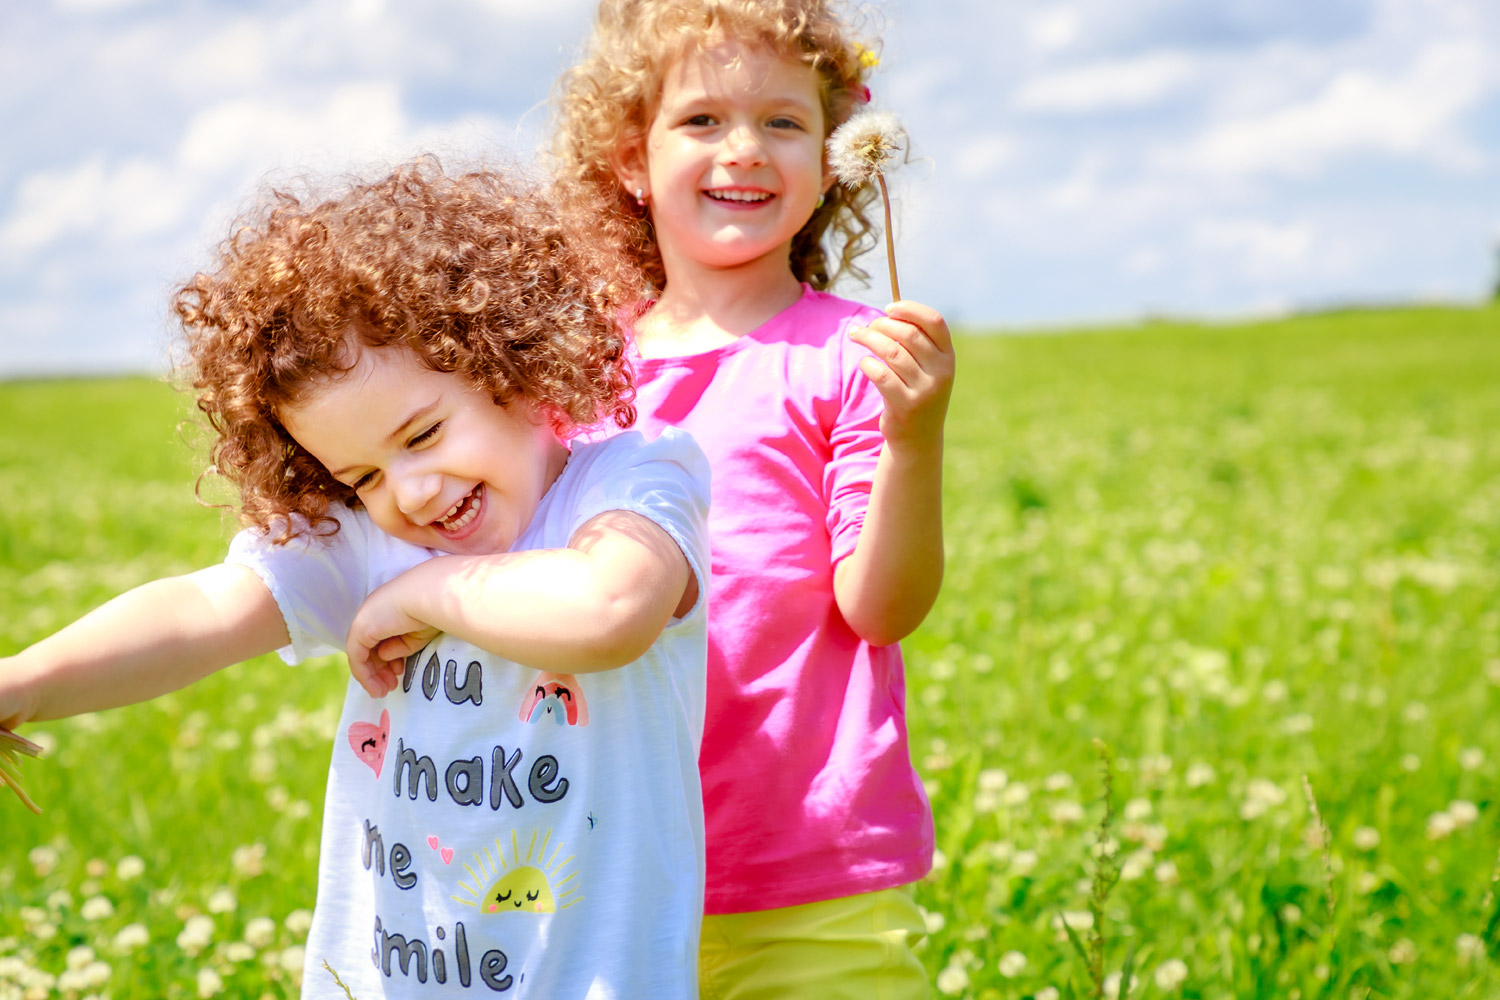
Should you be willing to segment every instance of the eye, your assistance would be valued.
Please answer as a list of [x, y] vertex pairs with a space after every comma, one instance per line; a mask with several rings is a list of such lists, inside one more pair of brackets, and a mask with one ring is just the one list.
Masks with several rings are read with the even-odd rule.
[[712, 114], [700, 113], [687, 118], [683, 124], [689, 126], [704, 127], [711, 126], [718, 123]]
[[573, 701], [570, 690], [562, 686], [558, 686], [555, 693], [561, 698], [571, 701]]
[[785, 116], [779, 116], [772, 119], [767, 123], [769, 127], [778, 129], [799, 130], [804, 130], [802, 124], [795, 119]]
[[510, 890], [508, 890], [502, 893], [498, 893], [495, 898], [496, 903], [502, 903], [508, 901], [512, 894]]
[[433, 425], [412, 438], [408, 443], [408, 447], [417, 446], [429, 440], [435, 436], [443, 424], [443, 421], [439, 421]]
[[528, 902], [533, 902], [537, 900], [539, 896], [539, 890], [537, 891], [529, 891], [525, 894]]
[[377, 471], [372, 471], [361, 476], [349, 485], [357, 493], [364, 491], [373, 485], [377, 478]]

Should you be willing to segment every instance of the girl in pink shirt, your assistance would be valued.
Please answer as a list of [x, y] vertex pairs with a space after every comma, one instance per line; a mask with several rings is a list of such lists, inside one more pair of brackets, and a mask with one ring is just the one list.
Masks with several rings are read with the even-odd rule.
[[559, 188], [638, 269], [641, 287], [624, 291], [633, 304], [640, 429], [686, 428], [708, 453], [713, 473], [707, 723], [700, 760], [707, 824], [707, 896], [698, 981], [704, 997], [925, 997], [925, 974], [911, 950], [923, 929], [908, 887], [931, 867], [932, 813], [909, 758], [899, 640], [920, 624], [935, 600], [942, 576], [941, 475], [943, 427], [955, 364], [948, 330], [937, 311], [907, 300], [879, 312], [823, 291], [874, 242], [867, 213], [873, 193], [836, 186], [823, 149], [828, 135], [869, 97], [863, 81], [872, 60], [826, 0], [603, 0], [589, 51], [560, 83]]

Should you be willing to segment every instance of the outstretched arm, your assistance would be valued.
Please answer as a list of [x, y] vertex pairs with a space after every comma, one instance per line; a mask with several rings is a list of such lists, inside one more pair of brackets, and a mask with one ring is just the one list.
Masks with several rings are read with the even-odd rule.
[[373, 697], [385, 696], [399, 682], [405, 658], [441, 631], [516, 662], [560, 673], [580, 673], [617, 668], [637, 659], [649, 649], [673, 615], [685, 614], [697, 600], [697, 582], [683, 553], [668, 533], [645, 516], [617, 509], [592, 518], [575, 533], [567, 548], [478, 556], [442, 556], [420, 564], [373, 591], [355, 617], [346, 647], [352, 674]]
[[156, 580], [118, 596], [49, 637], [0, 662], [0, 727], [11, 728], [28, 721], [57, 718], [147, 700], [187, 685], [219, 669], [288, 644], [285, 622], [268, 589], [250, 569], [224, 563], [182, 576]]
[[886, 316], [849, 335], [873, 353], [860, 361], [860, 368], [881, 393], [886, 407], [880, 423], [884, 444], [875, 469], [866, 514], [855, 549], [835, 568], [834, 593], [839, 609], [856, 634], [873, 645], [891, 644], [913, 632], [931, 609], [941, 585], [944, 559], [941, 496], [943, 431], [955, 367], [952, 339], [942, 315], [929, 307], [905, 300], [890, 305]]

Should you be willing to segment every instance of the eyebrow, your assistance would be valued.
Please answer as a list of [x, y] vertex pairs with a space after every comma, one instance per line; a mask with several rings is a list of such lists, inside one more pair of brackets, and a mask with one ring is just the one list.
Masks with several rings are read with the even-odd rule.
[[[391, 442], [404, 436], [412, 425], [422, 420], [438, 408], [441, 400], [436, 399], [431, 402], [415, 410], [394, 430], [387, 436], [386, 441]], [[341, 480], [353, 469], [362, 467], [358, 464], [329, 471], [335, 480]]]

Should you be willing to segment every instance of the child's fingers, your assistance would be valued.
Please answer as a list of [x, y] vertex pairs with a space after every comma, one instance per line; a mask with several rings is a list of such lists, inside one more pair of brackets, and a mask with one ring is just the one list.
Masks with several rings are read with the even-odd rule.
[[939, 312], [931, 307], [918, 302], [903, 299], [889, 305], [886, 310], [886, 315], [890, 318], [908, 323], [918, 328], [942, 353], [951, 353], [953, 345], [950, 332], [945, 320]]
[[951, 370], [951, 363], [921, 331], [909, 324], [881, 318], [867, 327], [851, 332], [850, 338], [865, 347], [904, 384], [915, 389], [923, 389]]

